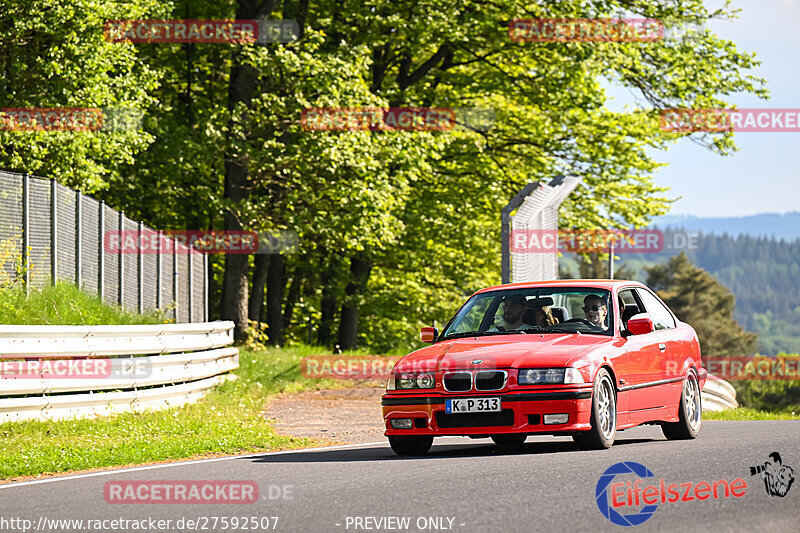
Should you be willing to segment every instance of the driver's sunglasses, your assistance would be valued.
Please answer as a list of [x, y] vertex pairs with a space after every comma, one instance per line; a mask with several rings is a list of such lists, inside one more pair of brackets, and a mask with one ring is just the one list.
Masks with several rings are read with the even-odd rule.
[[605, 308], [605, 306], [603, 305], [595, 305], [591, 306], [585, 306], [582, 308], [584, 312], [594, 311], [596, 312], [600, 310]]

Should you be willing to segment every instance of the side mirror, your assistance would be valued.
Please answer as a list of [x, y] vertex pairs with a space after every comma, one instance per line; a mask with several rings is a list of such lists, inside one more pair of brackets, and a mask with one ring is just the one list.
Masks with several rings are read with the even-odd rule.
[[439, 336], [439, 332], [438, 328], [429, 326], [427, 327], [422, 327], [420, 333], [420, 341], [427, 343], [435, 343]]
[[654, 331], [654, 324], [649, 314], [645, 313], [641, 313], [633, 316], [627, 322], [627, 329], [631, 335], [641, 335], [650, 333]]

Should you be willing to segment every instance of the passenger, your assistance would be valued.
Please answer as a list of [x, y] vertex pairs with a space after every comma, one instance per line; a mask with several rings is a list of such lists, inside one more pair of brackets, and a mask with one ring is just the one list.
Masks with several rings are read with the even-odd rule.
[[542, 327], [552, 326], [557, 324], [560, 322], [554, 316], [552, 312], [551, 306], [534, 307], [533, 309], [535, 314], [536, 325]]
[[594, 326], [602, 328], [607, 328], [606, 321], [608, 311], [604, 299], [598, 295], [590, 294], [584, 298], [584, 305], [583, 310], [586, 316], [586, 319]]

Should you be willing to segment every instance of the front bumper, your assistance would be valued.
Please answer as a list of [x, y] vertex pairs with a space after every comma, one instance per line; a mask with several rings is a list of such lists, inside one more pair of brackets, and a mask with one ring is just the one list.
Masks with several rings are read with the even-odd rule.
[[[440, 394], [432, 391], [424, 394], [416, 394], [387, 392], [382, 398], [382, 408], [386, 431], [384, 435], [432, 435], [436, 436], [453, 435], [470, 436], [515, 433], [543, 434], [568, 433], [590, 429], [592, 385], [580, 387], [542, 390], [520, 390], [489, 393], [478, 393]], [[482, 397], [501, 397], [501, 413], [462, 414], [454, 415], [445, 413], [445, 400], [455, 398], [478, 398]], [[569, 418], [566, 424], [544, 424], [545, 414], [568, 414]], [[411, 429], [394, 429], [389, 421], [394, 418], [410, 418], [414, 420]]]

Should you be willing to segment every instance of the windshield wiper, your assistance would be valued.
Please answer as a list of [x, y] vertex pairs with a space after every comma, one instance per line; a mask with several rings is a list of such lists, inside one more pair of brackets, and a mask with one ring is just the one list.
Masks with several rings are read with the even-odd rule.
[[456, 338], [473, 337], [487, 336], [496, 335], [513, 334], [522, 332], [522, 330], [512, 330], [502, 331], [498, 330], [496, 331], [487, 331], [483, 332], [475, 331], [465, 332], [450, 334], [446, 336], [441, 338], [440, 340], [447, 340]]
[[553, 332], [549, 329], [549, 325], [548, 327], [536, 326], [531, 326], [533, 327], [517, 330], [515, 331], [521, 332], [528, 333], [532, 333]]

